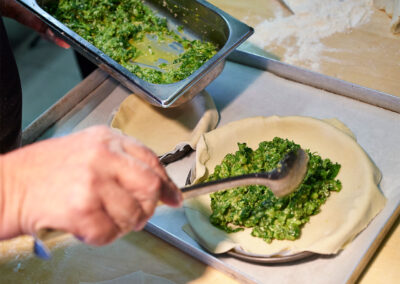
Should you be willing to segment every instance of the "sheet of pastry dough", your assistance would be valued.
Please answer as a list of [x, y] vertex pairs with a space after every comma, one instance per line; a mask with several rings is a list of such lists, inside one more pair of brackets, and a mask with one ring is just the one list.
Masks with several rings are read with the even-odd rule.
[[391, 29], [392, 33], [400, 33], [400, 0], [374, 0], [373, 3], [376, 9], [385, 10], [386, 13], [392, 18], [391, 23]]
[[226, 154], [236, 151], [238, 142], [246, 142], [249, 147], [257, 148], [260, 141], [271, 140], [276, 136], [292, 140], [303, 148], [316, 152], [324, 158], [328, 158], [342, 166], [337, 178], [342, 182], [343, 188], [339, 193], [333, 192], [327, 201], [321, 208], [321, 212], [317, 215], [311, 217], [309, 222], [303, 227], [300, 239], [293, 241], [281, 241], [275, 240], [270, 244], [250, 235], [251, 229], [236, 233], [228, 234], [211, 225], [207, 217], [211, 214], [209, 194], [185, 201], [185, 213], [192, 229], [201, 244], [210, 251], [216, 253], [222, 253], [232, 249], [245, 252], [250, 255], [260, 255], [265, 256], [293, 254], [304, 251], [310, 251], [323, 254], [334, 254], [347, 245], [359, 232], [363, 230], [385, 205], [386, 200], [378, 188], [381, 177], [380, 172], [357, 142], [350, 130], [337, 120], [330, 120], [324, 121], [307, 117], [274, 117], [253, 117], [230, 123], [209, 133], [204, 134], [197, 145], [195, 182], [207, 176], [222, 159]]
[[134, 95], [130, 95], [122, 102], [114, 116], [111, 123], [111, 127], [118, 129], [124, 133], [134, 137], [153, 150], [156, 154], [160, 156], [178, 151], [188, 144], [194, 150], [199, 139], [202, 134], [215, 128], [219, 120], [219, 116], [212, 98], [207, 92], [203, 91], [187, 103], [174, 108], [163, 109], [150, 105]]

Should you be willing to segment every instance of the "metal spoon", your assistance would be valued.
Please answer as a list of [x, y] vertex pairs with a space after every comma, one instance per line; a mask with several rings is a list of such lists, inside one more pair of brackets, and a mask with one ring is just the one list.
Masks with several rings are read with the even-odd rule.
[[[281, 197], [289, 194], [297, 189], [302, 182], [306, 174], [309, 158], [307, 153], [300, 148], [299, 150], [290, 152], [280, 161], [274, 170], [267, 172], [255, 173], [232, 177], [215, 181], [205, 183], [201, 183], [181, 188], [184, 199], [192, 198], [201, 195], [227, 189], [234, 188], [239, 186], [256, 185], [263, 185], [269, 187], [276, 197]], [[45, 243], [45, 241], [59, 236], [66, 233], [61, 231], [49, 229], [40, 229], [34, 237], [34, 246], [33, 250], [35, 255], [40, 258], [46, 260], [51, 259], [51, 252]]]
[[309, 158], [306, 152], [301, 149], [297, 149], [299, 150], [290, 152], [280, 161], [275, 169], [268, 172], [262, 172], [242, 175], [205, 183], [201, 183], [181, 188], [181, 190], [185, 199], [194, 197], [205, 194], [237, 187], [239, 186], [256, 185], [263, 185], [269, 187], [276, 197], [281, 197], [289, 194], [297, 189], [302, 182], [306, 174]]

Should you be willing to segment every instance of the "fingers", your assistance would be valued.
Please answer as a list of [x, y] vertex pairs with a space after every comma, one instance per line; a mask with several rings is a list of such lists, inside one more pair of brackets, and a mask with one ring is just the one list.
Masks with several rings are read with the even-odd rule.
[[98, 246], [107, 244], [111, 242], [119, 236], [120, 232], [119, 228], [112, 219], [105, 211], [101, 210], [97, 210], [78, 220], [77, 219], [76, 228], [71, 230], [71, 234], [72, 233], [82, 241], [88, 244]]
[[153, 214], [159, 198], [161, 185], [161, 179], [145, 165], [139, 161], [127, 163], [121, 163], [121, 159], [109, 159], [108, 168], [118, 168], [118, 179], [106, 179], [92, 191], [97, 191], [102, 202], [102, 207], [97, 209], [96, 213], [84, 212], [83, 220], [87, 220], [86, 222], [80, 221], [80, 229], [75, 235], [79, 236], [85, 243], [96, 245], [103, 245], [122, 235], [127, 233], [133, 230], [138, 231], [142, 229], [148, 220]]
[[165, 203], [172, 206], [180, 206], [182, 202], [182, 196], [180, 191], [168, 176], [164, 168], [160, 163], [156, 155], [149, 149], [133, 139], [127, 137], [113, 132], [107, 127], [98, 126], [85, 131], [91, 139], [95, 137], [100, 146], [95, 155], [102, 157], [101, 161], [94, 160], [98, 166], [102, 176], [109, 176], [108, 178], [115, 179], [116, 184], [133, 196], [142, 208], [144, 216], [141, 223], [143, 227], [148, 218], [153, 214], [158, 201], [160, 199]]
[[107, 244], [119, 237], [134, 230], [138, 231], [142, 229], [152, 215], [156, 205], [154, 202], [142, 201], [137, 200], [138, 196], [134, 196], [129, 192], [124, 189], [114, 182], [109, 182], [101, 186], [98, 190], [102, 200], [103, 208], [91, 212], [87, 212], [79, 218], [76, 229], [71, 232], [85, 243], [98, 246]]
[[117, 184], [114, 182], [110, 182], [105, 185], [103, 185], [100, 191], [100, 194], [103, 200], [103, 204], [104, 208], [108, 215], [112, 218], [114, 222], [119, 228], [120, 234], [124, 234], [134, 230], [136, 231], [141, 230], [151, 215], [142, 208], [142, 206], [131, 193], [123, 189]]
[[182, 202], [182, 196], [181, 191], [177, 187], [171, 180], [167, 174], [164, 167], [160, 163], [157, 157], [151, 150], [137, 142], [131, 139], [127, 138], [122, 140], [122, 144], [124, 151], [133, 157], [140, 160], [144, 163], [148, 165], [151, 170], [158, 174], [162, 181], [162, 185], [161, 189], [160, 200], [168, 205], [176, 207], [181, 206]]
[[86, 223], [80, 221], [81, 227], [78, 233], [82, 240], [89, 244], [100, 245], [106, 244], [115, 238], [133, 230], [138, 231], [142, 229], [148, 220], [153, 214], [160, 195], [162, 182], [160, 177], [139, 160], [130, 159], [129, 163], [121, 159], [115, 158], [108, 158], [109, 165], [106, 167], [118, 174], [117, 179], [105, 179], [95, 190], [99, 195], [102, 202], [102, 208], [98, 210], [95, 214], [84, 212], [87, 217], [82, 220], [87, 219]]
[[167, 182], [172, 183], [169, 178], [164, 168], [160, 163], [158, 157], [148, 148], [142, 144], [129, 137], [122, 137], [122, 150], [133, 157], [140, 160], [144, 163], [151, 167], [153, 171], [160, 175], [163, 180]]
[[152, 215], [159, 199], [163, 185], [163, 181], [161, 177], [153, 171], [144, 163], [132, 157], [126, 158], [114, 157], [114, 159], [108, 159], [109, 163], [108, 167], [115, 176], [115, 178], [119, 185], [138, 201], [146, 215]]
[[23, 194], [25, 207], [16, 221], [17, 226], [21, 232], [28, 233], [38, 228], [53, 228], [72, 233], [88, 244], [103, 245], [132, 230], [141, 230], [153, 214], [159, 200], [173, 206], [180, 206], [182, 197], [179, 190], [171, 180], [152, 151], [131, 139], [111, 132], [108, 127], [93, 127], [93, 128], [68, 136], [37, 143], [21, 150], [23, 154], [14, 153], [13, 157], [17, 160], [19, 178], [16, 184]]

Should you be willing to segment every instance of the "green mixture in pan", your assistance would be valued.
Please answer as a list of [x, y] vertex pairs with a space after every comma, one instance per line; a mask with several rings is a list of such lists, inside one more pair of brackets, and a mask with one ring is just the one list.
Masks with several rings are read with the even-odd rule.
[[[150, 8], [143, 4], [141, 0], [60, 0], [56, 6], [48, 6], [47, 10], [60, 21], [137, 76], [151, 83], [162, 84], [167, 84], [176, 82], [186, 78], [213, 56], [217, 51], [217, 47], [213, 43], [185, 39], [168, 29], [166, 19], [156, 16]], [[168, 47], [170, 43], [177, 44], [178, 52], [166, 52], [158, 46], [164, 45]], [[160, 57], [159, 53], [164, 57], [161, 62], [156, 62]], [[145, 64], [156, 67], [151, 68], [145, 67]], [[146, 58], [137, 61], [141, 56]], [[135, 64], [135, 62], [144, 64]]]
[[[340, 165], [332, 162], [328, 159], [323, 159], [318, 155], [307, 150], [310, 159], [306, 176], [303, 182], [297, 190], [289, 195], [278, 199], [267, 187], [256, 185], [236, 188], [211, 194], [211, 204], [212, 214], [209, 219], [213, 225], [230, 233], [240, 231], [245, 227], [252, 228], [252, 236], [263, 238], [268, 243], [275, 239], [280, 240], [294, 240], [300, 237], [302, 225], [309, 221], [310, 216], [317, 214], [320, 210], [320, 206], [325, 203], [331, 191], [341, 191], [341, 182], [335, 178], [340, 170]], [[236, 153], [226, 155], [221, 164], [216, 166], [213, 174], [208, 177], [206, 181], [214, 180], [249, 173], [273, 170], [281, 159], [290, 151], [298, 149], [300, 146], [286, 139], [276, 137], [271, 141], [260, 142], [258, 149], [253, 150], [244, 144], [238, 143], [239, 149]]]

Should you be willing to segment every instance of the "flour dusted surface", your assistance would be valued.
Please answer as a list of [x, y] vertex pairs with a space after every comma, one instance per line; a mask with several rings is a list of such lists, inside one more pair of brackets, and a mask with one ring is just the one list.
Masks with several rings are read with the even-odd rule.
[[320, 59], [322, 55], [322, 51], [328, 51], [328, 49], [320, 40], [336, 33], [350, 32], [352, 28], [367, 23], [373, 12], [372, 0], [286, 0], [287, 3], [296, 14], [288, 16], [283, 16], [282, 12], [278, 11], [273, 19], [268, 19], [255, 26], [255, 33], [249, 40], [254, 44], [267, 50], [270, 47], [277, 46], [285, 46], [285, 51], [281, 60], [290, 64], [302, 63], [313, 70], [319, 71], [320, 65]]

